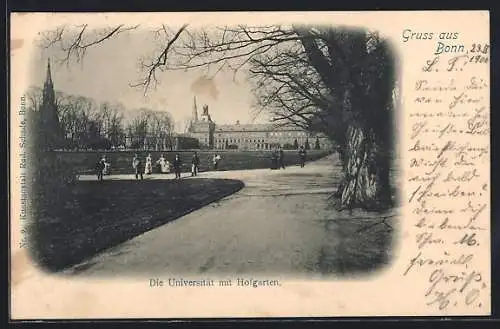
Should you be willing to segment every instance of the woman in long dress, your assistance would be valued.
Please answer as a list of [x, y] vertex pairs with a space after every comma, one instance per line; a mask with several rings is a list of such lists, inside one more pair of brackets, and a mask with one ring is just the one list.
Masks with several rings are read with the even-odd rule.
[[213, 158], [214, 171], [215, 170], [216, 172], [218, 169], [218, 165], [219, 163], [222, 159], [220, 155], [219, 154], [215, 154]]
[[146, 157], [145, 174], [150, 175], [152, 172], [152, 161], [151, 154], [148, 154], [147, 159]]
[[164, 171], [166, 173], [170, 173], [171, 171], [171, 163], [167, 160], [165, 160], [165, 164]]
[[157, 162], [160, 168], [160, 172], [163, 173], [169, 173], [170, 169], [169, 166], [169, 162], [165, 159], [163, 153], [160, 158]]
[[105, 155], [104, 154], [101, 161], [104, 163], [104, 169], [103, 167], [102, 174], [105, 175], [109, 175], [110, 173], [110, 164], [107, 160]]

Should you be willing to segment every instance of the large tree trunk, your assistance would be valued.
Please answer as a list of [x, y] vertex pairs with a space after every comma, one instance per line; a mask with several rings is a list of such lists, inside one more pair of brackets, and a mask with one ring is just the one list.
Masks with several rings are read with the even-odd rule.
[[359, 126], [351, 125], [347, 128], [346, 147], [344, 151], [344, 177], [339, 187], [338, 193], [340, 209], [364, 208], [371, 210], [383, 210], [390, 205], [390, 194], [389, 169], [390, 161], [368, 131]]

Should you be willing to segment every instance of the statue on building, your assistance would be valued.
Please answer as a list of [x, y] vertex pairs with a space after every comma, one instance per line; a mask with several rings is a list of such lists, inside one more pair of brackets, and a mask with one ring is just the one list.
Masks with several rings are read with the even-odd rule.
[[211, 119], [208, 109], [208, 105], [205, 104], [203, 107], [202, 117], [201, 115], [201, 117], [202, 121], [206, 121], [210, 122], [211, 120]]

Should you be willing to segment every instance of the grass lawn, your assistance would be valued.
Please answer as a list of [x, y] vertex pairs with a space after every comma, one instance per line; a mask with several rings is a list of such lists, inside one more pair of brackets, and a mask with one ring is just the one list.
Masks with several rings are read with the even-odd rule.
[[[112, 174], [129, 174], [133, 173], [132, 162], [135, 152], [144, 159], [150, 153], [154, 162], [159, 159], [162, 153], [171, 163], [178, 152], [182, 161], [182, 172], [190, 172], [191, 168], [191, 161], [194, 151], [165, 152], [151, 151], [141, 151], [139, 152], [131, 151], [99, 152], [89, 151], [84, 152], [57, 152], [57, 155], [81, 174], [95, 173], [95, 164], [104, 153], [111, 164], [111, 170]], [[200, 161], [199, 168], [201, 172], [213, 169], [211, 160], [215, 153], [220, 153], [222, 160], [219, 164], [219, 170], [231, 170], [254, 169], [270, 168], [271, 164], [271, 151], [232, 151], [210, 150], [199, 150], [198, 154]], [[299, 158], [296, 150], [287, 151], [285, 153], [285, 163], [288, 165], [294, 165], [299, 163]], [[309, 150], [307, 156], [307, 161], [312, 161], [323, 157], [330, 153], [326, 150]], [[153, 170], [157, 170], [154, 166]]]
[[35, 260], [48, 271], [58, 271], [79, 263], [97, 253], [127, 240], [240, 190], [243, 186], [242, 181], [223, 179], [202, 179], [177, 181], [173, 180], [146, 180], [141, 181], [129, 180], [109, 181], [81, 181], [69, 189], [58, 202], [59, 206], [48, 209], [38, 209], [35, 217], [31, 240], [33, 244], [32, 252]]
[[384, 269], [393, 260], [394, 240], [394, 221], [398, 212], [397, 208], [392, 210], [380, 213], [366, 212], [362, 210], [355, 210], [353, 214], [337, 213], [332, 219], [325, 221], [325, 230], [327, 233], [325, 237], [325, 244], [320, 252], [319, 269], [322, 273], [334, 274], [342, 276], [352, 277], [370, 275], [374, 275], [376, 271]]

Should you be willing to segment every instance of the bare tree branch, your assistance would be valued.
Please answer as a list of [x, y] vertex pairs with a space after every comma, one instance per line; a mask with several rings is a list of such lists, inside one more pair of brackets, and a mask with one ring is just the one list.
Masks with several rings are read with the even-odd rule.
[[[148, 69], [147, 77], [141, 83], [131, 84], [132, 87], [144, 86], [144, 94], [146, 94], [149, 87], [152, 81], [154, 81], [156, 87], [157, 82], [156, 75], [156, 70], [161, 67], [166, 65], [168, 53], [173, 44], [174, 44], [181, 34], [187, 27], [187, 23], [180, 28], [177, 32], [170, 40], [165, 47], [161, 53], [152, 63], [144, 66]], [[162, 24], [162, 29], [166, 32], [165, 26]]]
[[50, 31], [42, 33], [39, 45], [43, 48], [47, 49], [58, 45], [64, 56], [60, 62], [69, 65], [71, 58], [75, 58], [77, 62], [82, 61], [88, 49], [98, 45], [111, 38], [125, 32], [137, 29], [140, 25], [130, 26], [126, 26], [123, 24], [114, 27], [97, 30], [88, 30], [88, 24], [77, 26], [61, 26], [54, 31]]

